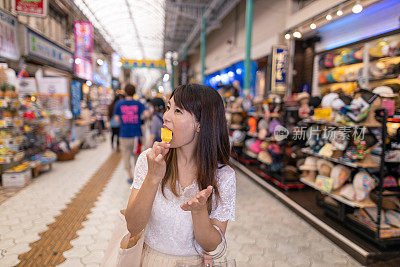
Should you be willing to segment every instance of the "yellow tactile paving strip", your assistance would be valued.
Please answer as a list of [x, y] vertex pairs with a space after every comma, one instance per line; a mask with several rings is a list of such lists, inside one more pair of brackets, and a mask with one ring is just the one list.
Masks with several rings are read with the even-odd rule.
[[17, 266], [55, 266], [65, 261], [63, 253], [73, 247], [69, 242], [78, 237], [76, 232], [82, 228], [82, 222], [84, 222], [104, 188], [112, 176], [112, 174], [118, 165], [122, 156], [118, 153], [112, 153], [106, 161], [89, 180], [86, 184], [76, 195], [61, 213], [49, 227], [45, 232], [40, 233], [41, 239], [30, 244], [31, 250], [18, 256], [21, 261]]

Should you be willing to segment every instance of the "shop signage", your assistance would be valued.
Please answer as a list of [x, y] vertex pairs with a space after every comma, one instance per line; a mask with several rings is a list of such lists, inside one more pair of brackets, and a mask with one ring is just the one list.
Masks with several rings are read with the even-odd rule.
[[93, 51], [93, 29], [92, 24], [88, 21], [76, 21], [74, 22], [75, 44], [75, 56], [78, 57], [83, 57], [89, 59], [91, 59], [91, 54]]
[[330, 120], [332, 115], [332, 108], [315, 108], [314, 111], [315, 119], [320, 120], [324, 119], [326, 120]]
[[48, 1], [46, 0], [14, 0], [13, 3], [13, 10], [19, 14], [31, 16], [45, 17], [47, 14]]
[[110, 87], [110, 82], [108, 78], [110, 77], [104, 77], [98, 73], [94, 73], [93, 76], [93, 81], [99, 85], [106, 87]]
[[72, 80], [71, 83], [71, 103], [72, 113], [74, 117], [75, 117], [81, 114], [81, 106], [82, 88], [82, 84], [80, 81]]
[[33, 95], [37, 93], [37, 88], [36, 79], [31, 77], [32, 78], [23, 77], [22, 78], [18, 78], [18, 82], [17, 91], [19, 95]]
[[76, 21], [74, 24], [75, 44], [74, 67], [75, 74], [82, 79], [91, 80], [93, 79], [92, 52], [93, 54], [93, 29], [92, 24], [88, 21]]
[[88, 80], [92, 80], [93, 78], [93, 68], [91, 60], [85, 58], [81, 58], [77, 57], [79, 58], [75, 58], [74, 64], [75, 74], [80, 78]]
[[68, 78], [62, 77], [45, 77], [38, 79], [38, 86], [39, 94], [43, 95], [60, 96], [65, 97], [65, 96], [69, 97], [68, 86]]
[[272, 57], [271, 80], [271, 92], [279, 94], [285, 94], [287, 86], [286, 84], [287, 80], [288, 55], [288, 46], [273, 46], [272, 51]]
[[18, 60], [20, 55], [19, 54], [18, 44], [17, 39], [17, 19], [14, 17], [1, 10], [0, 11], [0, 57], [7, 58], [13, 60]]
[[67, 50], [59, 46], [29, 29], [27, 29], [27, 52], [28, 56], [49, 62], [54, 63], [54, 64], [65, 68], [72, 71], [73, 54]]
[[158, 68], [165, 69], [166, 67], [166, 65], [165, 60], [141, 60], [127, 59], [123, 59], [121, 60], [122, 64], [122, 68], [132, 69], [133, 68], [140, 68], [144, 67], [145, 68]]
[[115, 78], [119, 78], [121, 71], [121, 58], [117, 53], [113, 53], [112, 56], [112, 77]]

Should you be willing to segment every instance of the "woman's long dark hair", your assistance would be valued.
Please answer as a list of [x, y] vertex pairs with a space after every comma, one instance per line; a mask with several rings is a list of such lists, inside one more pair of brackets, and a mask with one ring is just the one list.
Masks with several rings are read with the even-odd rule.
[[[229, 165], [230, 153], [230, 149], [229, 138], [224, 105], [221, 97], [216, 90], [208, 86], [196, 84], [180, 85], [172, 93], [171, 98], [174, 98], [175, 105], [191, 113], [200, 124], [200, 129], [197, 146], [195, 152], [197, 164], [197, 183], [200, 190], [206, 189], [209, 185], [213, 186], [216, 197], [219, 198], [219, 192], [216, 180], [216, 172], [219, 166], [222, 167]], [[166, 157], [167, 168], [165, 176], [162, 182], [162, 192], [164, 193], [165, 184], [169, 183], [171, 191], [177, 196], [179, 196], [177, 191], [178, 171], [176, 149], [170, 149]], [[209, 213], [211, 210], [211, 197], [207, 203]]]
[[123, 99], [124, 97], [125, 96], [121, 95], [117, 94], [119, 95], [115, 95], [113, 102], [108, 106], [108, 114], [110, 121], [113, 116], [114, 109], [116, 104], [119, 100]]

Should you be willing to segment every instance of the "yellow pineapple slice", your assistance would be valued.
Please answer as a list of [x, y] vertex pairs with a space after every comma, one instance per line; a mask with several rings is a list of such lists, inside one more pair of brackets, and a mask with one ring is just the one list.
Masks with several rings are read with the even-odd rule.
[[172, 139], [172, 131], [168, 129], [164, 128], [161, 128], [161, 137], [162, 141], [169, 143]]

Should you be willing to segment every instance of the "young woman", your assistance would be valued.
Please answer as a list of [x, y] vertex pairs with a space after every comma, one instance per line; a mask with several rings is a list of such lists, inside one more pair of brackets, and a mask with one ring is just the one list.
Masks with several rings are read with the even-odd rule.
[[178, 261], [198, 261], [199, 257], [195, 247], [195, 242], [208, 252], [215, 250], [221, 242], [221, 235], [213, 225], [217, 226], [225, 233], [228, 221], [235, 219], [236, 179], [234, 170], [229, 166], [230, 149], [223, 102], [217, 91], [210, 87], [202, 85], [191, 84], [177, 87], [172, 94], [163, 117], [164, 121], [164, 127], [169, 129], [174, 133], [171, 143], [155, 142], [152, 148], [145, 151], [139, 156], [135, 170], [131, 194], [125, 214], [128, 230], [133, 235], [137, 235], [145, 228], [144, 249], [142, 255], [142, 266], [175, 266]]
[[120, 123], [116, 121], [113, 115], [114, 110], [116, 103], [120, 100], [124, 98], [122, 95], [116, 95], [113, 101], [109, 106], [108, 109], [108, 113], [110, 122], [111, 134], [111, 145], [113, 149], [114, 147], [114, 137], [117, 141], [117, 143], [116, 150], [119, 151], [119, 137]]

